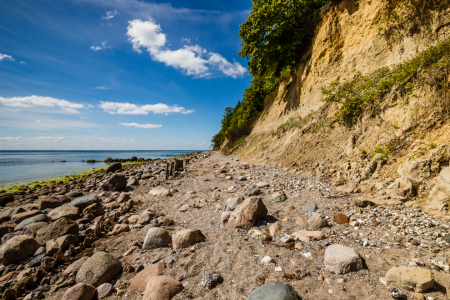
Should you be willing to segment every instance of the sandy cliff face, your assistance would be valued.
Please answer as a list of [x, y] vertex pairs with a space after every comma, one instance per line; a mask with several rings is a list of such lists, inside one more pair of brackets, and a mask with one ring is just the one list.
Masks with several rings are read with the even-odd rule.
[[[427, 199], [432, 185], [441, 168], [448, 164], [447, 154], [439, 160], [439, 167], [424, 180], [431, 184], [415, 184], [411, 192], [385, 192], [389, 187], [393, 188], [397, 179], [403, 176], [399, 168], [409, 161], [419, 159], [431, 159], [436, 150], [447, 153], [450, 124], [447, 116], [443, 117], [434, 87], [425, 87], [417, 91], [414, 96], [405, 92], [401, 86], [394, 87], [388, 95], [383, 98], [376, 113], [366, 113], [358, 124], [351, 128], [343, 127], [334, 122], [334, 115], [338, 108], [337, 104], [323, 105], [321, 89], [335, 80], [350, 80], [361, 74], [365, 75], [384, 67], [407, 61], [429, 46], [448, 38], [450, 29], [450, 6], [441, 2], [438, 6], [428, 7], [418, 14], [405, 18], [406, 22], [388, 25], [381, 20], [386, 13], [386, 0], [363, 0], [358, 1], [345, 1], [328, 11], [318, 26], [310, 43], [301, 53], [301, 59], [296, 71], [289, 81], [281, 84], [277, 97], [271, 106], [265, 110], [245, 142], [233, 152], [254, 161], [279, 164], [299, 174], [312, 173], [318, 177], [329, 178], [348, 192], [361, 192], [372, 193], [384, 199], [394, 199], [402, 195], [416, 199]], [[371, 157], [364, 158], [364, 152], [371, 153], [379, 145], [383, 150], [383, 145], [395, 145], [394, 153], [383, 159], [383, 163], [367, 172]], [[432, 207], [442, 206], [442, 201]]]

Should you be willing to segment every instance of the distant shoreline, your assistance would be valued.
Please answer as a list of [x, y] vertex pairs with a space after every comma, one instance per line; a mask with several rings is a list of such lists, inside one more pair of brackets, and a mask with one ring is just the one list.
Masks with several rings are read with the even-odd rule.
[[[53, 161], [46, 159], [45, 162], [35, 166], [31, 165], [24, 166], [26, 175], [29, 170], [38, 169], [44, 166], [54, 173], [58, 173], [58, 176], [47, 176], [38, 174], [33, 178], [20, 177], [20, 173], [24, 170], [18, 170], [16, 174], [12, 173], [17, 170], [10, 171], [3, 177], [7, 180], [0, 181], [0, 193], [9, 192], [16, 192], [27, 187], [39, 185], [47, 185], [61, 181], [65, 182], [79, 179], [81, 177], [103, 170], [113, 163], [120, 162], [125, 165], [133, 163], [148, 163], [146, 162], [162, 159], [169, 159], [175, 157], [179, 157], [203, 151], [198, 151], [182, 152], [182, 150], [174, 150], [162, 152], [155, 150], [150, 153], [157, 153], [159, 157], [153, 158], [144, 158], [134, 157], [135, 161], [131, 161], [132, 157], [124, 158], [113, 158], [113, 155], [106, 157], [102, 155], [102, 160], [98, 159], [87, 160], [83, 162], [79, 157], [65, 160]], [[115, 153], [119, 153], [122, 151], [116, 150], [109, 151], [99, 150], [80, 151], [78, 150], [73, 151], [63, 150], [40, 150], [36, 151], [26, 150], [0, 150], [3, 153], [9, 152], [24, 153], [61, 153], [63, 158], [65, 153], [96, 152], [99, 154]], [[122, 154], [135, 153], [145, 153], [145, 150], [134, 151], [123, 151]], [[15, 169], [13, 165], [7, 167], [10, 169]], [[15, 179], [11, 179], [11, 174], [14, 174]], [[52, 169], [57, 168], [57, 172]], [[88, 154], [86, 158], [90, 156]]]

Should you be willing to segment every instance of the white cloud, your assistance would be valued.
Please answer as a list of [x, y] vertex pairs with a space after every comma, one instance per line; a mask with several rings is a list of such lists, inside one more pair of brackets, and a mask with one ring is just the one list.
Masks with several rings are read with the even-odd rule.
[[108, 11], [106, 12], [106, 16], [102, 16], [102, 19], [110, 19], [114, 18], [117, 14], [118, 16], [118, 12], [115, 10], [113, 11]]
[[2, 137], [4, 138], [0, 138], [0, 141], [13, 142], [18, 141], [22, 139], [22, 137]]
[[12, 56], [0, 53], [0, 61], [5, 60], [3, 59], [8, 60], [14, 61], [15, 60]]
[[[186, 46], [177, 50], [172, 50], [165, 48], [167, 40], [165, 34], [161, 32], [161, 27], [152, 20], [144, 21], [137, 19], [128, 22], [127, 33], [135, 51], [141, 53], [141, 48], [146, 48], [154, 61], [165, 63], [168, 66], [184, 70], [187, 75], [193, 75], [199, 77], [206, 77], [210, 75], [210, 67], [218, 70], [228, 76], [235, 78], [244, 74], [247, 71], [237, 62], [231, 63], [219, 54], [207, 51], [198, 45], [192, 46]], [[190, 43], [189, 39], [181, 39], [185, 42]]]
[[101, 46], [95, 46], [95, 44], [90, 47], [90, 49], [96, 51], [108, 49], [112, 48], [112, 45], [106, 45], [107, 42], [105, 41], [101, 43]]
[[212, 53], [208, 60], [210, 64], [210, 65], [214, 66], [222, 72], [227, 75], [231, 77], [235, 78], [238, 76], [242, 76], [246, 71], [246, 69], [236, 62], [232, 63], [228, 61], [222, 56], [221, 55], [216, 53]]
[[167, 114], [176, 113], [189, 114], [194, 112], [194, 110], [187, 110], [183, 107], [177, 106], [169, 106], [165, 104], [160, 103], [156, 104], [139, 105], [128, 103], [109, 102], [105, 102], [101, 101], [100, 107], [106, 112], [110, 114], [124, 114], [143, 115], [147, 115], [149, 112], [153, 112], [155, 114]]
[[34, 140], [42, 141], [46, 141], [57, 142], [64, 140], [64, 137], [57, 137], [45, 136], [42, 136], [34, 138]]
[[119, 123], [119, 125], [121, 125], [131, 127], [141, 128], [148, 129], [160, 128], [163, 126], [159, 124], [146, 124], [128, 123]]
[[103, 90], [110, 90], [111, 88], [106, 87], [102, 86], [98, 86], [92, 89]]
[[20, 64], [25, 64], [27, 62], [21, 61]]
[[153, 22], [153, 20], [145, 21], [138, 20], [129, 21], [129, 25], [127, 28], [127, 35], [129, 36], [129, 40], [133, 45], [133, 49], [139, 53], [141, 53], [140, 47], [145, 47], [151, 52], [158, 52], [158, 49], [162, 47], [166, 44], [166, 39], [165, 34], [161, 33], [161, 27]]
[[58, 107], [70, 113], [79, 113], [77, 109], [84, 108], [84, 105], [71, 102], [65, 100], [57, 99], [49, 97], [45, 97], [33, 95], [34, 96], [22, 97], [16, 97], [6, 98], [0, 97], [0, 106], [19, 107], [23, 108], [36, 107]]

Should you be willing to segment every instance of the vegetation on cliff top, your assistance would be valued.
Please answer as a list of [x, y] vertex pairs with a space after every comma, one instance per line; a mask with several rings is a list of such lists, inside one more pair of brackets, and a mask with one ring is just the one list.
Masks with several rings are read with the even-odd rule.
[[223, 116], [221, 130], [212, 138], [213, 148], [218, 149], [227, 138], [231, 145], [242, 137], [249, 134], [252, 126], [264, 108], [264, 103], [267, 98], [274, 97], [272, 94], [276, 92], [279, 82], [289, 76], [294, 65], [299, 47], [303, 44], [307, 37], [311, 36], [321, 11], [327, 4], [329, 0], [253, 0], [253, 8], [248, 18], [240, 27], [239, 35], [242, 39], [241, 45], [242, 49], [239, 54], [249, 60], [248, 67], [249, 72], [252, 77], [251, 86], [245, 90], [242, 100], [234, 108], [227, 107]]
[[[323, 101], [340, 103], [342, 105], [336, 114], [336, 120], [340, 123], [349, 126], [354, 125], [359, 119], [364, 111], [369, 108], [375, 110], [377, 106], [377, 100], [381, 100], [382, 96], [386, 95], [393, 87], [399, 84], [405, 84], [406, 90], [410, 92], [415, 86], [427, 84], [431, 85], [441, 93], [447, 93], [449, 88], [448, 75], [450, 71], [450, 38], [433, 46], [429, 47], [411, 59], [401, 64], [396, 65], [390, 68], [388, 67], [382, 68], [366, 76], [359, 76], [352, 80], [342, 82], [336, 81], [321, 89], [324, 96]], [[444, 103], [447, 111], [449, 110], [448, 103]]]

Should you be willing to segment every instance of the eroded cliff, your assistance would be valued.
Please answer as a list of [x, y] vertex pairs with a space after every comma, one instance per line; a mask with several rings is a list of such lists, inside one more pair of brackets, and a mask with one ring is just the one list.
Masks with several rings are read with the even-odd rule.
[[445, 186], [444, 172], [450, 158], [449, 135], [448, 75], [445, 68], [417, 76], [411, 76], [396, 84], [369, 106], [353, 126], [345, 126], [336, 122], [335, 115], [343, 105], [338, 103], [325, 103], [322, 88], [327, 87], [333, 82], [348, 82], [356, 78], [370, 74], [385, 67], [389, 68], [412, 59], [433, 45], [448, 41], [450, 25], [450, 7], [448, 1], [414, 2], [415, 7], [403, 0], [394, 12], [385, 0], [344, 1], [328, 10], [318, 26], [310, 43], [301, 50], [296, 70], [288, 81], [281, 83], [276, 99], [265, 110], [244, 142], [233, 150], [234, 153], [257, 162], [278, 164], [297, 174], [313, 174], [320, 178], [328, 178], [343, 192], [355, 192], [384, 203], [396, 203], [405, 202], [405, 206], [420, 206], [437, 214], [447, 215], [450, 193], [450, 189], [434, 187], [436, 182]]

